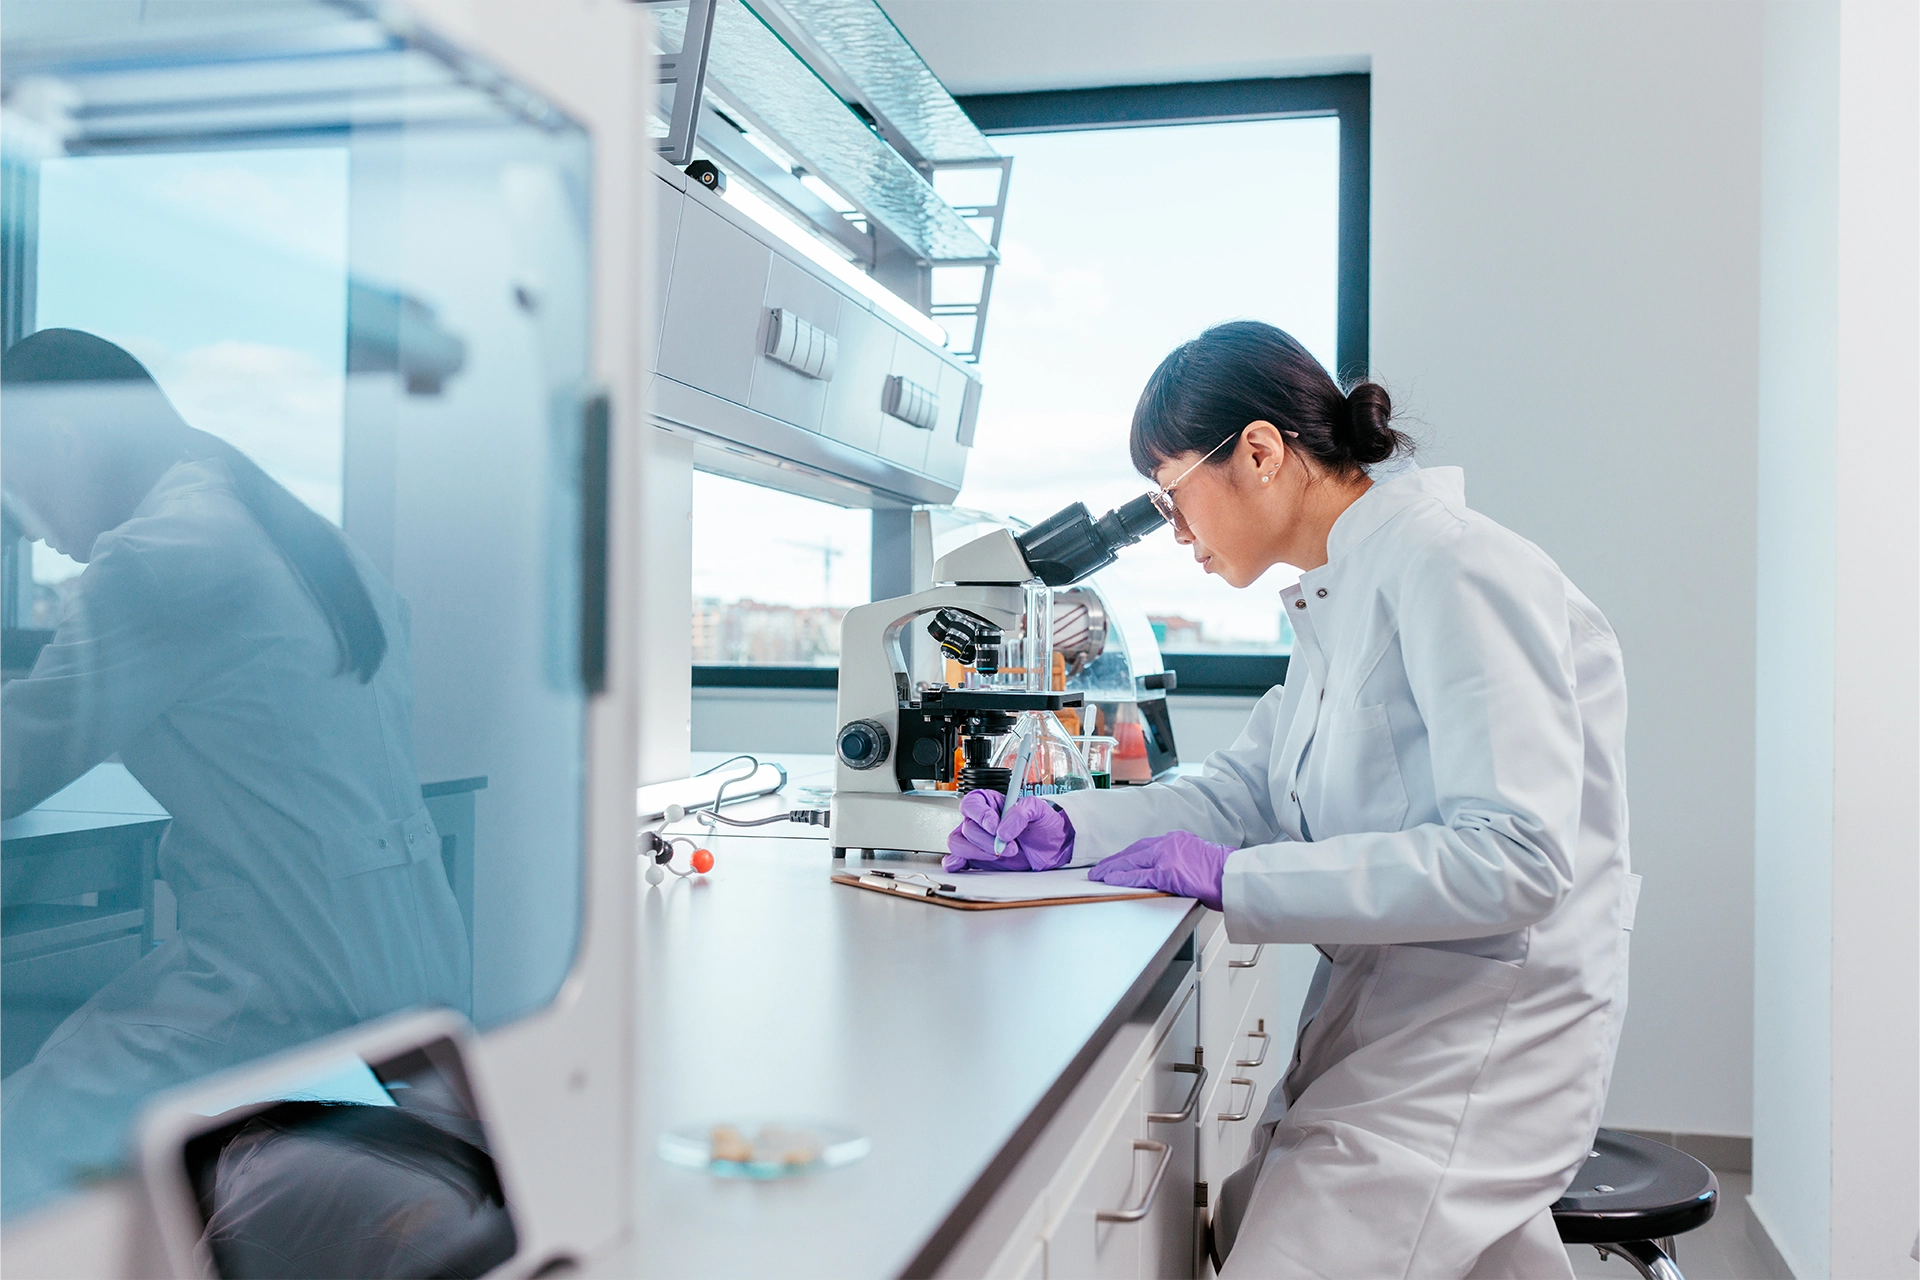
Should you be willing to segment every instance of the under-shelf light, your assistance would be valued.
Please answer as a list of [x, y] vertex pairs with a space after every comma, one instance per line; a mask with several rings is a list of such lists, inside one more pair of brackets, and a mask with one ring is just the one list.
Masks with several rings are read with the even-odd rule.
[[946, 330], [869, 276], [831, 251], [812, 234], [749, 188], [745, 182], [734, 182], [728, 186], [721, 198], [841, 281], [870, 300], [934, 345], [944, 349], [950, 344]]

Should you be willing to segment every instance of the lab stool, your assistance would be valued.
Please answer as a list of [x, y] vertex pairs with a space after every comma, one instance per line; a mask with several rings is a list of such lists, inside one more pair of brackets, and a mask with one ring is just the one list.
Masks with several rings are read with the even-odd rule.
[[1554, 1220], [1563, 1243], [1593, 1245], [1603, 1258], [1618, 1252], [1647, 1280], [1685, 1280], [1677, 1264], [1673, 1237], [1702, 1225], [1714, 1215], [1719, 1192], [1716, 1176], [1704, 1164], [1677, 1149], [1623, 1132], [1600, 1129], [1567, 1194], [1551, 1206]]

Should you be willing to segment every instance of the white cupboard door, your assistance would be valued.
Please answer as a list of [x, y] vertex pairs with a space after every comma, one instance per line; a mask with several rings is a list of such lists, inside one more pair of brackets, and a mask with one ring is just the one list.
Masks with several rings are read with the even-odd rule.
[[1194, 1254], [1197, 1121], [1201, 1102], [1210, 1091], [1206, 1070], [1195, 1062], [1199, 1030], [1199, 1000], [1191, 994], [1167, 1031], [1151, 1063], [1142, 1091], [1144, 1122], [1142, 1133], [1148, 1138], [1167, 1145], [1166, 1168], [1147, 1215], [1141, 1223], [1141, 1276], [1146, 1280], [1192, 1276]]
[[1137, 1105], [1126, 1109], [1047, 1243], [1047, 1275], [1052, 1280], [1137, 1280], [1141, 1261], [1142, 1223], [1105, 1221], [1099, 1215], [1131, 1211], [1141, 1205], [1159, 1157], [1150, 1151], [1135, 1149], [1141, 1139]]

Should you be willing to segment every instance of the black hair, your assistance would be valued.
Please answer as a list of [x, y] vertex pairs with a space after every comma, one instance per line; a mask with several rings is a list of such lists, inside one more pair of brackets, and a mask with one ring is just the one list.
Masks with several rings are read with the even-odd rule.
[[[1344, 391], [1322, 365], [1294, 337], [1273, 325], [1254, 321], [1234, 321], [1215, 326], [1170, 352], [1151, 376], [1138, 401], [1131, 424], [1130, 451], [1135, 468], [1148, 478], [1164, 461], [1191, 453], [1205, 455], [1256, 421], [1267, 421], [1285, 433], [1286, 444], [1336, 475], [1349, 475], [1412, 448], [1412, 439], [1392, 426], [1392, 405], [1385, 387], [1363, 378]], [[1226, 460], [1225, 450], [1211, 459], [1216, 465]]]
[[254, 461], [226, 441], [187, 426], [143, 364], [119, 346], [83, 331], [56, 328], [37, 331], [15, 342], [0, 359], [0, 385], [113, 383], [132, 384], [151, 392], [156, 431], [178, 433], [186, 458], [219, 459], [230, 471], [237, 495], [321, 610], [342, 653], [339, 673], [352, 672], [365, 684], [379, 668], [388, 647], [386, 634], [366, 585], [358, 574], [341, 532], [265, 473]]

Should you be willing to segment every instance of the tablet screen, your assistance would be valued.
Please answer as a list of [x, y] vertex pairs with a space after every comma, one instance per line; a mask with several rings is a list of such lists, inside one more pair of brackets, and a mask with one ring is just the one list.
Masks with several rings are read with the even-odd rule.
[[482, 1276], [513, 1256], [517, 1247], [515, 1228], [458, 1049], [451, 1040], [439, 1039], [382, 1062], [346, 1057], [265, 1098], [234, 1099], [184, 1149], [188, 1178], [197, 1200], [205, 1243], [218, 1275], [227, 1280], [295, 1276], [415, 1277]]

